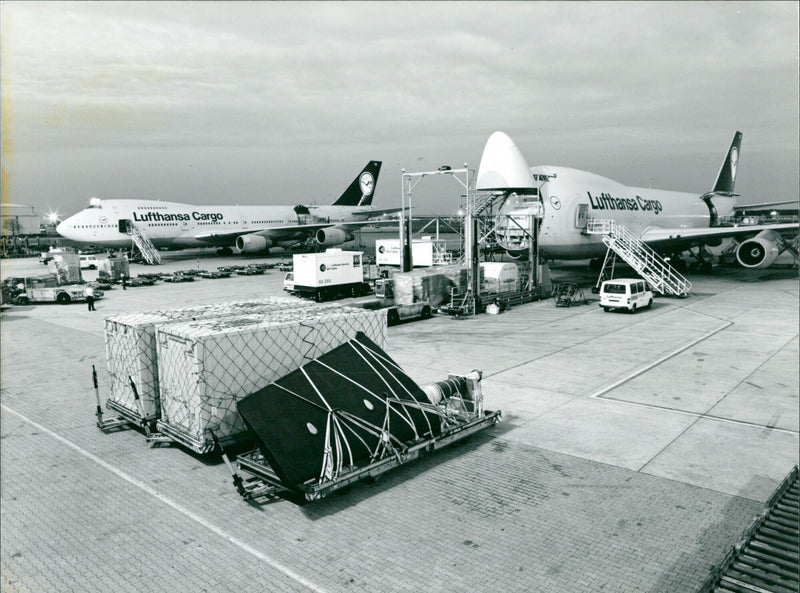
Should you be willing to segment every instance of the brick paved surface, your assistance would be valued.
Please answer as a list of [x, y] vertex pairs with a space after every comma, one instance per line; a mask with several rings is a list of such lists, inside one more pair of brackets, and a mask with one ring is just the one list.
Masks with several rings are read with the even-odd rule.
[[[391, 329], [389, 351], [420, 380], [440, 379], [448, 370], [486, 369], [487, 408], [502, 407], [507, 420], [459, 445], [388, 474], [373, 485], [357, 484], [347, 493], [302, 506], [283, 500], [255, 508], [240, 500], [220, 459], [195, 456], [178, 447], [149, 448], [136, 430], [103, 435], [95, 426], [91, 365], [97, 365], [103, 391], [106, 379], [101, 317], [76, 307], [14, 308], [3, 312], [0, 351], [2, 394], [0, 413], [0, 562], [3, 591], [61, 592], [164, 591], [178, 592], [317, 591], [433, 591], [654, 592], [695, 591], [763, 506], [763, 500], [732, 495], [744, 486], [714, 483], [714, 458], [702, 450], [716, 441], [742, 448], [741, 432], [705, 419], [684, 434], [684, 423], [659, 421], [668, 410], [631, 415], [612, 396], [647, 403], [652, 393], [643, 377], [597, 400], [586, 394], [647, 362], [645, 357], [616, 362], [604, 372], [579, 373], [565, 351], [580, 352], [585, 370], [606, 354], [590, 344], [612, 331], [638, 341], [636, 330], [652, 333], [658, 356], [686, 342], [691, 331], [702, 334], [730, 318], [742, 318], [744, 304], [706, 302], [708, 296], [729, 289], [725, 277], [704, 282], [705, 295], [689, 301], [659, 301], [651, 316], [605, 316], [594, 306], [562, 311], [542, 302], [478, 323], [441, 319]], [[781, 310], [783, 325], [759, 330], [762, 336], [787, 335], [763, 353], [748, 346], [748, 374], [752, 394], [767, 386], [771, 395], [754, 408], [743, 408], [742, 380], [717, 407], [720, 417], [767, 423], [758, 435], [760, 455], [769, 454], [772, 427], [793, 427], [778, 411], [791, 405], [785, 394], [798, 382], [796, 364], [785, 373], [797, 342], [796, 314]], [[547, 425], [555, 445], [591, 449], [597, 413], [604, 419], [625, 416], [631, 430], [618, 450], [631, 455], [643, 426], [674, 432], [674, 441], [644, 472], [533, 444]], [[158, 292], [131, 292], [99, 303], [109, 313], [164, 305]], [[777, 467], [762, 477], [756, 456], [741, 464], [743, 480], [764, 480], [757, 492], [786, 475]], [[221, 284], [182, 288], [187, 303], [220, 299]], [[557, 438], [552, 432], [570, 405], [587, 414], [573, 417], [575, 431]], [[780, 307], [797, 310], [796, 278]], [[795, 456], [797, 427], [782, 436]], [[577, 384], [575, 376], [590, 376], [592, 385]], [[705, 357], [700, 346], [682, 356]], [[676, 308], [690, 305], [693, 311], [676, 316]], [[659, 318], [675, 320], [657, 332]], [[690, 410], [698, 402], [680, 402]]]
[[[4, 591], [289, 591], [317, 588], [327, 591], [692, 591], [762, 504], [504, 440], [504, 425], [392, 474], [372, 486], [358, 485], [348, 493], [301, 507], [284, 500], [256, 509], [237, 498], [223, 465], [197, 458], [178, 448], [147, 448], [141, 435], [133, 431], [104, 435], [94, 427], [90, 364], [103, 368], [103, 350], [96, 334], [64, 329], [55, 332], [37, 320], [7, 319], [3, 323], [23, 323], [32, 336], [47, 336], [53, 347], [36, 352], [3, 334], [4, 375], [2, 430], [2, 562]], [[17, 413], [60, 435], [80, 451], [30, 423]], [[61, 347], [75, 354], [67, 360], [57, 352]], [[89, 454], [119, 470], [116, 474]]]

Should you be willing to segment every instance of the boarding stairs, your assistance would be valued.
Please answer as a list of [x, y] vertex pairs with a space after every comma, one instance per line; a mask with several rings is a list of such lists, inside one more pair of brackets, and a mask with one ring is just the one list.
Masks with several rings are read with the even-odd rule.
[[148, 236], [145, 230], [139, 228], [131, 223], [128, 227], [129, 233], [131, 235], [134, 246], [139, 250], [143, 258], [148, 264], [155, 265], [161, 263], [161, 257], [157, 249]]
[[657, 253], [638, 238], [625, 227], [612, 220], [600, 219], [588, 219], [587, 224], [586, 234], [599, 234], [608, 249], [603, 267], [604, 271], [610, 264], [613, 269], [613, 262], [618, 255], [643, 278], [647, 281], [653, 291], [661, 294], [686, 297], [691, 289], [691, 283], [673, 268]]

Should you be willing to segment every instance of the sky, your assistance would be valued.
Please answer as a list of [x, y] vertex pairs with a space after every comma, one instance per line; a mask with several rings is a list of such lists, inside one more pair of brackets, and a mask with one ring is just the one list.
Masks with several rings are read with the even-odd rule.
[[[2, 100], [2, 202], [32, 205], [42, 215], [56, 210], [63, 218], [85, 207], [91, 197], [160, 199], [201, 204], [270, 204], [327, 203], [335, 199], [369, 160], [384, 161], [374, 203], [382, 208], [400, 205], [403, 172], [433, 171], [443, 164], [477, 169], [485, 141], [497, 129], [513, 137], [530, 165], [560, 165], [589, 170], [629, 185], [702, 193], [710, 189], [736, 129], [744, 133], [736, 187], [742, 203], [798, 199], [798, 2], [59, 2], [3, 1], [0, 5], [0, 65]], [[462, 186], [442, 176], [424, 179], [413, 191], [415, 212], [452, 214], [459, 208]]]

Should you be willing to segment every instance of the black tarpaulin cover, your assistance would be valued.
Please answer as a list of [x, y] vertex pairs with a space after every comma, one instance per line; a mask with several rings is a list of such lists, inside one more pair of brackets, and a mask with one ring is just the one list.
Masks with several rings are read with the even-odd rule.
[[333, 479], [352, 466], [360, 467], [392, 453], [394, 449], [413, 441], [435, 437], [441, 434], [440, 412], [429, 403], [425, 394], [384, 351], [359, 331], [355, 338], [238, 402], [238, 411], [255, 436], [259, 448], [285, 486], [292, 488], [310, 480]]

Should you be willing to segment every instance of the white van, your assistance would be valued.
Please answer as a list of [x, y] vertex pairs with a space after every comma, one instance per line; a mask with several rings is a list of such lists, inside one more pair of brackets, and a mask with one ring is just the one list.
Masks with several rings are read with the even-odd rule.
[[604, 281], [601, 286], [600, 293], [600, 306], [607, 312], [613, 309], [625, 309], [634, 314], [637, 309], [651, 307], [653, 300], [653, 295], [645, 281], [641, 279], [634, 279], [623, 278]]
[[288, 272], [284, 279], [283, 286], [283, 290], [289, 292], [294, 292], [294, 276], [293, 272]]
[[96, 269], [98, 266], [98, 260], [95, 255], [80, 255], [80, 269]]

